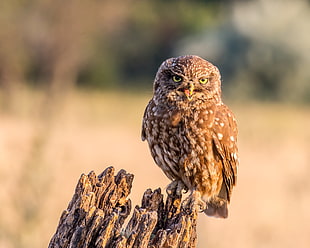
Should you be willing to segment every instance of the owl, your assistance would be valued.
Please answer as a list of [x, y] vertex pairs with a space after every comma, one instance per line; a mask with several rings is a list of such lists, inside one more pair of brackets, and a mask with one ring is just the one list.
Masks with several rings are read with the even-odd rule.
[[230, 201], [232, 190], [236, 182], [238, 161], [237, 136], [237, 126], [235, 118], [232, 112], [221, 100], [221, 82], [219, 69], [209, 62], [197, 56], [190, 55], [167, 59], [161, 64], [155, 78], [153, 88], [153, 97], [149, 102], [144, 113], [142, 128], [142, 140], [147, 140], [151, 154], [155, 162], [172, 182], [171, 185], [182, 185], [184, 189], [189, 190], [191, 195], [199, 202], [203, 202], [203, 211], [210, 216], [225, 218], [229, 215], [227, 206]]

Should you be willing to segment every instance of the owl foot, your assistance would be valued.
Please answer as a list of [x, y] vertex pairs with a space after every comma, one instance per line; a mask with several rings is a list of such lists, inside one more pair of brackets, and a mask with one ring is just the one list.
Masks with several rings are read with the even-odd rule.
[[205, 208], [206, 210], [207, 205], [205, 201], [204, 202], [200, 196], [196, 203], [198, 208], [199, 213], [200, 212], [204, 212]]
[[189, 196], [182, 202], [182, 208], [185, 209], [195, 208], [198, 212], [203, 212], [206, 208], [206, 203], [201, 197], [201, 195], [199, 191], [193, 190]]
[[172, 192], [176, 192], [176, 195], [180, 196], [182, 195], [182, 191], [184, 190], [186, 194], [187, 190], [187, 188], [181, 180], [176, 180], [174, 181], [173, 181], [168, 185], [166, 190], [167, 194], [171, 195], [172, 194], [174, 193]]

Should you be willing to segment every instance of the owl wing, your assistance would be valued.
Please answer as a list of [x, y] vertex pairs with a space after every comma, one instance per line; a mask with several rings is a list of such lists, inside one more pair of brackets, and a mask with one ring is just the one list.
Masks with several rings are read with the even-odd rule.
[[150, 113], [149, 109], [154, 105], [152, 99], [148, 104], [144, 112], [142, 123], [141, 137], [142, 141], [145, 141], [147, 137], [146, 131], [147, 125], [147, 119], [150, 117], [148, 116]]
[[145, 130], [146, 122], [145, 124], [146, 120], [146, 113], [147, 107], [144, 112], [142, 123], [141, 137], [142, 141], [145, 141], [146, 139], [146, 134]]
[[215, 114], [214, 121], [212, 128], [212, 135], [213, 151], [215, 158], [222, 165], [223, 185], [219, 197], [226, 198], [229, 203], [232, 189], [236, 182], [237, 174], [238, 159], [237, 138], [237, 124], [234, 116], [230, 109], [226, 105], [222, 104], [218, 108]]

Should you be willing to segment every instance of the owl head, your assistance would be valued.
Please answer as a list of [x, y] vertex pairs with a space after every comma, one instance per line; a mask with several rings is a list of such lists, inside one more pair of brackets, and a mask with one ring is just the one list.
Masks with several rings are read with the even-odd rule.
[[221, 87], [220, 74], [218, 68], [209, 62], [197, 56], [190, 55], [167, 59], [161, 64], [156, 75], [154, 83], [154, 98], [160, 98], [172, 101], [179, 101], [191, 103], [198, 101], [209, 101], [207, 100], [221, 101]]

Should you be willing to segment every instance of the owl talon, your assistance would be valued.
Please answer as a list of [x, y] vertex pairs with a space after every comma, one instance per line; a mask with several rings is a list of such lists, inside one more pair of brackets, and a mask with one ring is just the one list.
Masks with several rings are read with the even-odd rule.
[[174, 180], [176, 181], [173, 181], [168, 185], [166, 190], [167, 194], [172, 195], [174, 191], [176, 194], [176, 195], [180, 196], [182, 195], [182, 191], [184, 190], [186, 194], [187, 190], [187, 188], [182, 181], [178, 180]]
[[206, 210], [207, 205], [205, 201], [204, 201], [200, 198], [199, 197], [197, 204], [199, 208], [199, 210], [198, 208], [199, 212], [204, 212], [205, 208]]
[[182, 208], [184, 209], [193, 208], [197, 209], [198, 212], [203, 212], [206, 208], [206, 203], [201, 197], [200, 193], [196, 191], [193, 191], [182, 203]]

